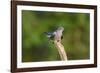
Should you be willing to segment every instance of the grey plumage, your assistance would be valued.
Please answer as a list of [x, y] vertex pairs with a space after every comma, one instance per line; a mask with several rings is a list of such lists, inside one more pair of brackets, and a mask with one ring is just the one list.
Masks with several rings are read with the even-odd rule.
[[58, 27], [57, 30], [56, 30], [53, 32], [45, 32], [45, 33], [49, 39], [50, 38], [52, 40], [61, 41], [62, 37], [63, 39], [63, 34], [62, 34], [64, 30], [64, 28], [62, 27]]

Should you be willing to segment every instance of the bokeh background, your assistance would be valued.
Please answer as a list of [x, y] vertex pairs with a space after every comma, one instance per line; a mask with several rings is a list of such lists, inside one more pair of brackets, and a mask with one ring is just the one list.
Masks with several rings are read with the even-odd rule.
[[59, 61], [61, 60], [57, 50], [52, 41], [49, 40], [43, 32], [48, 32], [46, 31], [52, 32], [58, 28], [56, 27], [63, 26], [65, 30], [64, 31], [63, 35], [62, 44], [64, 45], [65, 49], [66, 52], [68, 56], [68, 60], [80, 60], [89, 59], [90, 55], [90, 49], [89, 45], [90, 45], [89, 39], [90, 35], [89, 36], [90, 32], [90, 15], [87, 13], [80, 13], [62, 12], [52, 12], [42, 11], [38, 11], [22, 10], [22, 62], [31, 62], [48, 61]]

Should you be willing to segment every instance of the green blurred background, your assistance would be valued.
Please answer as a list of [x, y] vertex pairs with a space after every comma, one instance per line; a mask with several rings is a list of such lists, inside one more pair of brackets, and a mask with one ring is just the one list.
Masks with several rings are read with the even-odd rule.
[[90, 50], [89, 44], [90, 46], [89, 40], [90, 32], [89, 34], [90, 20], [90, 15], [87, 13], [81, 13], [57, 12], [38, 11], [23, 10], [22, 11], [22, 62], [31, 62], [48, 61], [57, 61], [61, 60], [57, 50], [52, 41], [49, 40], [43, 32], [47, 32], [47, 31], [51, 32], [55, 30], [57, 27], [62, 26], [63, 26], [65, 30], [64, 31], [63, 35], [62, 44], [64, 45], [65, 49], [66, 52], [68, 56], [68, 60], [78, 60], [89, 59]]

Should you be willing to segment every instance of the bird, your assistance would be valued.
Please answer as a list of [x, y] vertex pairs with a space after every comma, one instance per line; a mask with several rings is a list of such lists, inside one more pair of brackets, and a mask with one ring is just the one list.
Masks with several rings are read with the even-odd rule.
[[54, 40], [58, 42], [61, 42], [61, 39], [63, 39], [63, 35], [64, 27], [61, 26], [59, 27], [53, 32], [44, 32], [46, 35], [50, 40]]

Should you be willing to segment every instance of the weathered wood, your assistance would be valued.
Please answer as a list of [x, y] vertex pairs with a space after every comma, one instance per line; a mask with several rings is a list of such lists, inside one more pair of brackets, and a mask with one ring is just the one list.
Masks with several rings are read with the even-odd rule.
[[61, 60], [65, 61], [66, 59], [67, 61], [67, 56], [63, 45], [62, 45], [60, 41], [56, 41], [55, 39], [54, 44], [58, 51], [61, 58]]

